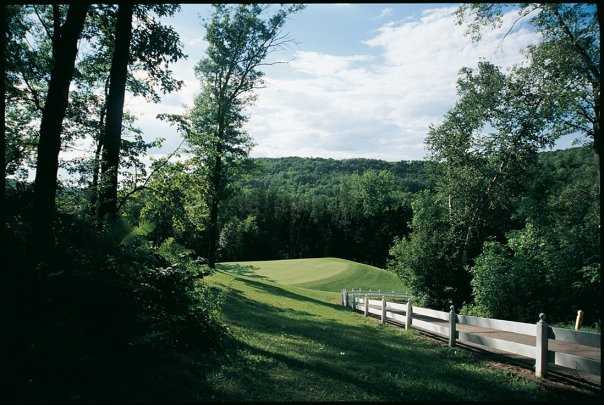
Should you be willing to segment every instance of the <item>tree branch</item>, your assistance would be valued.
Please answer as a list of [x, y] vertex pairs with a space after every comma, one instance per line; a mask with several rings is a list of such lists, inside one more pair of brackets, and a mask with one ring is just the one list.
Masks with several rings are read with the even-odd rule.
[[556, 7], [553, 7], [552, 10], [565, 34], [566, 34], [576, 48], [579, 54], [583, 60], [587, 67], [588, 72], [590, 73], [592, 82], [597, 81], [599, 84], [600, 78], [600, 73], [589, 56], [586, 51], [579, 43], [576, 37], [572, 33]]
[[35, 13], [38, 18], [38, 19], [47, 35], [49, 40], [52, 42], [53, 40], [53, 36], [50, 32], [50, 29], [43, 20], [37, 10], [36, 5], [32, 5], [32, 9], [33, 8]]
[[127, 200], [135, 193], [145, 188], [149, 188], [147, 185], [155, 173], [156, 173], [165, 166], [166, 166], [169, 161], [178, 151], [184, 143], [185, 139], [184, 138], [174, 151], [173, 150], [169, 156], [165, 158], [164, 162], [160, 165], [155, 168], [154, 169], [145, 180], [142, 185], [133, 187], [135, 188], [129, 192], [120, 200], [117, 209], [118, 213], [122, 207]]
[[41, 112], [43, 111], [43, 106], [41, 103], [40, 98], [37, 92], [31, 85], [22, 71], [20, 71], [20, 73], [22, 77], [24, 82], [32, 95], [33, 99], [32, 100], [37, 109]]

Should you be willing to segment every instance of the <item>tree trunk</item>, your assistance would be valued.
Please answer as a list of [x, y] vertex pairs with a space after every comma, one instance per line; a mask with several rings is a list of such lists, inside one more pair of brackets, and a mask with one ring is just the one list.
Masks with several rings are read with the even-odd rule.
[[70, 4], [65, 23], [61, 28], [58, 37], [59, 44], [53, 57], [53, 66], [49, 83], [47, 96], [42, 114], [37, 152], [37, 160], [34, 190], [34, 234], [38, 242], [36, 246], [44, 259], [48, 253], [48, 249], [52, 246], [52, 237], [51, 226], [55, 211], [55, 199], [58, 164], [58, 158], [61, 142], [62, 123], [68, 103], [69, 86], [73, 75], [78, 41], [83, 28], [85, 18], [89, 5], [78, 3]]
[[[6, 68], [5, 63], [2, 63], [1, 69], [0, 86], [0, 94], [1, 98], [0, 103], [0, 111], [1, 115], [0, 120], [0, 128], [1, 132], [0, 145], [0, 207], [4, 207], [6, 178], [6, 134], [5, 121], [6, 99]], [[8, 24], [7, 21], [7, 5], [0, 5], [1, 11], [0, 20], [1, 25], [0, 36], [0, 61], [7, 61]], [[4, 237], [4, 224], [5, 214], [4, 210], [1, 210], [0, 215], [0, 227], [1, 237]]]
[[107, 111], [104, 136], [102, 142], [103, 146], [101, 168], [101, 176], [99, 198], [99, 207], [97, 213], [99, 224], [103, 219], [114, 220], [117, 216], [117, 195], [118, 173], [124, 100], [132, 32], [133, 5], [129, 3], [124, 3], [119, 5], [118, 13], [115, 31], [115, 42], [110, 73], [110, 79], [109, 92], [107, 100]]
[[208, 246], [208, 266], [214, 270], [217, 257], [217, 248], [219, 235], [218, 222], [219, 198], [221, 193], [220, 184], [222, 165], [221, 155], [218, 155], [214, 166], [211, 181], [213, 189], [213, 194], [209, 206]]
[[108, 87], [109, 76], [108, 75], [105, 87], [105, 102], [100, 114], [99, 122], [100, 130], [98, 134], [97, 144], [95, 150], [93, 165], [93, 175], [92, 182], [90, 186], [91, 191], [90, 198], [90, 203], [91, 215], [95, 215], [98, 209], [97, 202], [98, 204], [98, 193], [99, 195], [98, 181], [100, 169], [101, 155], [103, 145], [105, 118], [107, 109]]
[[599, 83], [593, 83], [594, 103], [594, 112], [593, 133], [593, 148], [594, 158], [597, 168], [597, 177], [598, 191], [600, 188], [600, 141], [600, 92]]
[[98, 191], [98, 180], [100, 168], [100, 163], [102, 148], [102, 138], [99, 138], [96, 146], [93, 164], [93, 175], [92, 182], [90, 187], [91, 191], [90, 198], [90, 204], [91, 214], [95, 214], [97, 209]]

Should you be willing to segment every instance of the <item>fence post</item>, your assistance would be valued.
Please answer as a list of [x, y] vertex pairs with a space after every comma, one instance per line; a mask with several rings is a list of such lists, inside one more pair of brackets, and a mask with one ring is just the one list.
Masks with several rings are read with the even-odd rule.
[[384, 296], [382, 296], [382, 309], [381, 318], [381, 322], [382, 326], [385, 322], [386, 314], [386, 301]]
[[453, 305], [450, 306], [449, 321], [450, 326], [449, 331], [449, 344], [450, 348], [455, 346], [456, 338], [456, 317], [455, 310]]
[[369, 295], [365, 294], [364, 299], [364, 316], [367, 317], [368, 315], [368, 296]]
[[405, 328], [407, 330], [411, 328], [412, 320], [412, 306], [411, 299], [409, 299], [407, 303], [406, 311]]
[[577, 331], [581, 328], [583, 319], [584, 312], [582, 310], [578, 310], [575, 324], [575, 330]]
[[539, 320], [536, 325], [536, 340], [535, 363], [535, 376], [541, 378], [545, 377], [547, 369], [548, 345], [548, 326], [545, 320], [545, 314], [540, 312], [539, 316]]

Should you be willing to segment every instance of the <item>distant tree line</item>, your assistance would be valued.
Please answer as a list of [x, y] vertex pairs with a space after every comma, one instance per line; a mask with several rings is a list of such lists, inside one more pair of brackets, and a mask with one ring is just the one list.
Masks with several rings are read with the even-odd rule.
[[[253, 159], [247, 162], [248, 171], [232, 184], [232, 195], [226, 203], [219, 218], [218, 258], [223, 261], [280, 259], [333, 256], [346, 258], [380, 266], [384, 265], [393, 239], [407, 234], [407, 223], [411, 218], [410, 203], [411, 193], [427, 187], [427, 165], [421, 162], [400, 162], [392, 163], [376, 160], [347, 160], [339, 161], [324, 159], [285, 158], [281, 159]], [[201, 257], [206, 257], [205, 228], [199, 211], [193, 208], [196, 204], [194, 196], [179, 188], [188, 183], [185, 165], [181, 163], [164, 166], [163, 172], [150, 183], [150, 187], [161, 192], [140, 193], [138, 202], [133, 202], [130, 214], [146, 225], [151, 239], [159, 243], [167, 236], [174, 237], [181, 244], [195, 250]], [[183, 179], [175, 184], [175, 178]]]

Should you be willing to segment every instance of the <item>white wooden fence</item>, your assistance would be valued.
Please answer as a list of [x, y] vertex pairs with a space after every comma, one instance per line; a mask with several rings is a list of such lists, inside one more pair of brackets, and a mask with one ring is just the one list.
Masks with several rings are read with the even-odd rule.
[[[342, 289], [342, 302], [345, 307], [361, 311], [367, 316], [371, 314], [379, 316], [382, 324], [386, 321], [392, 321], [401, 325], [406, 329], [415, 328], [448, 338], [450, 346], [454, 346], [457, 341], [476, 344], [530, 358], [535, 360], [535, 373], [537, 377], [544, 377], [549, 363], [601, 376], [600, 334], [553, 327], [548, 326], [542, 313], [538, 322], [534, 324], [456, 314], [452, 305], [450, 312], [439, 311], [431, 309], [413, 306], [411, 300], [407, 299], [405, 303], [387, 302], [385, 293], [380, 299], [372, 299], [375, 294], [370, 294], [366, 291]], [[389, 296], [400, 298], [403, 294], [393, 294]], [[484, 332], [489, 332], [491, 336], [484, 336]], [[594, 347], [598, 355], [594, 357]]]

